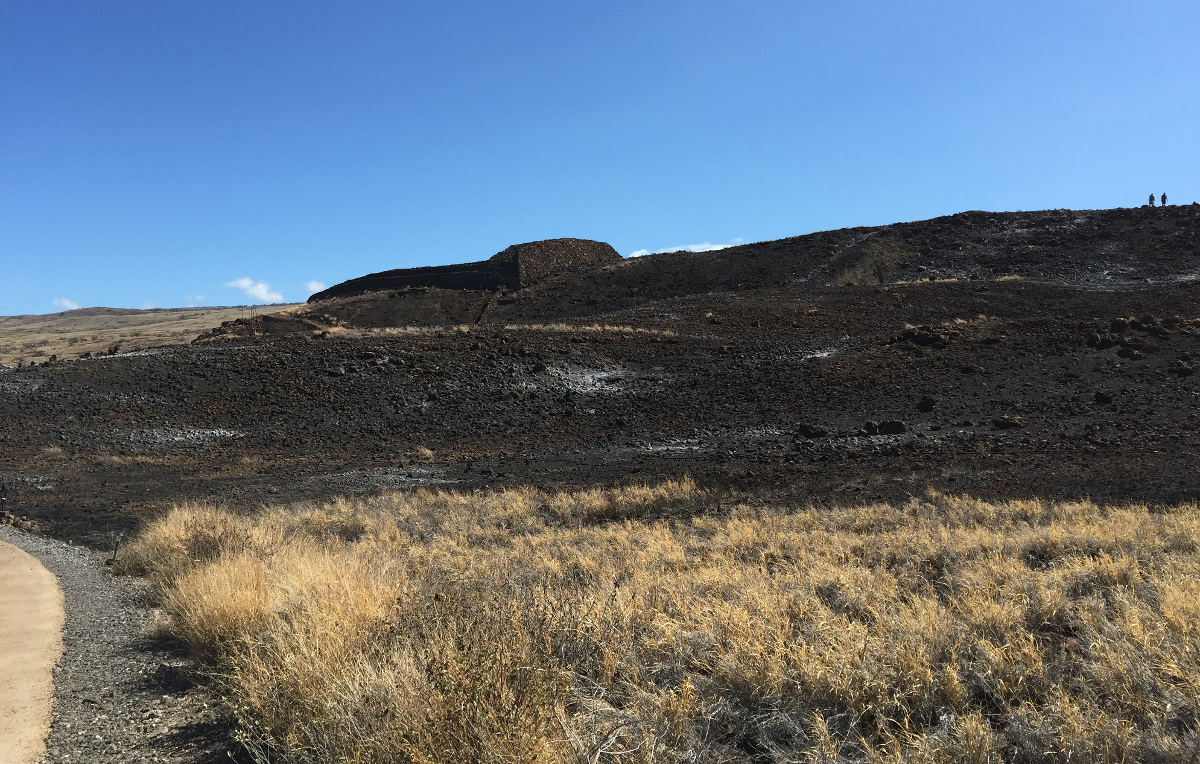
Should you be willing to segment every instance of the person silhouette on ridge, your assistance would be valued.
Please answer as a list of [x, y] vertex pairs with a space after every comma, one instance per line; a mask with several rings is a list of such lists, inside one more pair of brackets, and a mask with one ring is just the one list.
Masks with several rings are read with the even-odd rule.
[[1149, 206], [1154, 207], [1155, 205], [1155, 196], [1152, 192], [1149, 196]]
[[1164, 191], [1161, 196], [1161, 206], [1165, 207], [1166, 205], [1167, 207], [1167, 195]]

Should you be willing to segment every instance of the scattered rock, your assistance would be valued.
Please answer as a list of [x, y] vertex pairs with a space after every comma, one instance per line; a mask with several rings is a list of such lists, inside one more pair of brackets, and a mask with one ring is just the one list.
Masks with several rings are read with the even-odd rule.
[[1182, 378], [1183, 377], [1191, 376], [1194, 372], [1194, 367], [1182, 360], [1174, 360], [1167, 369], [1168, 373]]
[[950, 333], [936, 329], [931, 326], [921, 326], [914, 329], [908, 329], [889, 340], [889, 344], [905, 342], [921, 347], [945, 348], [950, 340]]
[[1027, 420], [1023, 417], [1015, 415], [1008, 415], [1006, 416], [997, 417], [992, 420], [993, 426], [997, 429], [1003, 430], [1021, 428], [1027, 426]]
[[908, 428], [906, 423], [901, 420], [889, 420], [879, 424], [878, 429], [879, 434], [884, 435], [895, 435], [905, 433]]
[[0, 512], [0, 525], [9, 525], [23, 531], [34, 533], [38, 531], [38, 527], [36, 523], [25, 515], [16, 516], [6, 510]]
[[1097, 391], [1094, 395], [1095, 404], [1104, 405], [1111, 404], [1114, 400], [1111, 395], [1101, 391]]
[[926, 395], [927, 396], [922, 396], [916, 405], [917, 410], [924, 413], [932, 412], [936, 406], [936, 402], [933, 397]]
[[797, 433], [807, 439], [811, 439], [827, 437], [829, 434], [825, 428], [815, 425], [804, 423], [800, 423], [796, 429]]

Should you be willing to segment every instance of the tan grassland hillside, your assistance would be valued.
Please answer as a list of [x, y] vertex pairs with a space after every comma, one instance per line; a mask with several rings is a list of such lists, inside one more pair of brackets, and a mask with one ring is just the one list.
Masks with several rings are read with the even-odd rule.
[[[59, 313], [39, 315], [0, 316], [0, 364], [14, 366], [21, 362], [43, 362], [54, 356], [61, 360], [108, 353], [115, 347], [125, 352], [166, 345], [186, 344], [201, 333], [222, 323], [251, 315], [251, 307], [207, 307], [203, 308], [155, 309], [146, 310], [107, 308], [86, 308]], [[253, 307], [255, 315], [264, 315], [295, 307], [291, 305], [266, 305]]]
[[751, 497], [736, 501], [685, 480], [647, 487], [550, 493], [527, 489], [462, 493], [426, 491], [234, 513], [201, 503], [182, 506], [146, 528], [118, 562], [127, 571], [148, 575], [158, 588], [171, 629], [206, 657], [212, 679], [227, 697], [251, 752], [271, 762], [1193, 762], [1200, 750], [1200, 510], [1195, 506], [1107, 506], [1027, 500], [992, 503], [934, 493], [898, 505], [772, 506]]

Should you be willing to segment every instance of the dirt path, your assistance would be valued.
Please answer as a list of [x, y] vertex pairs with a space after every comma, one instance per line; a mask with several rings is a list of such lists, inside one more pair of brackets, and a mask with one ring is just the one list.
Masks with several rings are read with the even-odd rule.
[[42, 759], [45, 749], [45, 740], [50, 728], [53, 697], [52, 669], [62, 655], [63, 597], [54, 575], [35, 558], [15, 546], [0, 540], [0, 761], [16, 764], [34, 764]]
[[[37, 737], [39, 750], [28, 758], [12, 757], [0, 738], [0, 764], [35, 762], [77, 764], [213, 764], [232, 761], [227, 751], [239, 751], [230, 738], [230, 727], [220, 703], [201, 685], [193, 683], [195, 663], [179, 645], [163, 638], [153, 629], [154, 612], [145, 580], [113, 575], [104, 564], [105, 554], [0, 525], [0, 547], [17, 547], [34, 556], [57, 581], [58, 602], [65, 603], [65, 621], [60, 613], [62, 655], [53, 669], [53, 709]], [[16, 591], [9, 584], [29, 577], [22, 569], [12, 575], [0, 571], [0, 610]], [[0, 685], [0, 731], [7, 727], [7, 688]], [[0, 656], [9, 656], [8, 638], [0, 634]]]

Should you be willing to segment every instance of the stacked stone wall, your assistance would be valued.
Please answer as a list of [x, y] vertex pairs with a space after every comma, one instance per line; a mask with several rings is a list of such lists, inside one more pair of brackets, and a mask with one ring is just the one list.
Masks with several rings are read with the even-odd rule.
[[552, 274], [575, 268], [620, 261], [620, 255], [607, 243], [578, 239], [555, 239], [511, 246], [488, 260], [462, 264], [391, 270], [367, 275], [343, 282], [311, 296], [309, 302], [361, 294], [366, 292], [428, 287], [451, 290], [493, 291], [504, 288], [517, 289], [528, 286]]
[[521, 287], [528, 286], [550, 275], [575, 268], [621, 261], [621, 256], [607, 243], [595, 241], [569, 238], [561, 238], [514, 245], [493, 257], [489, 262], [514, 262]]

